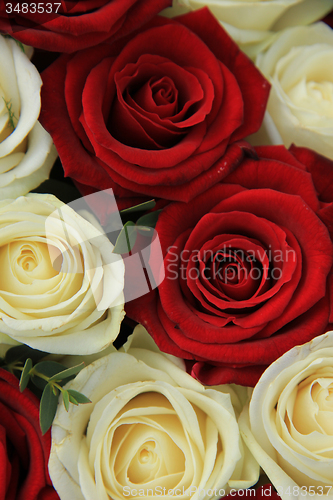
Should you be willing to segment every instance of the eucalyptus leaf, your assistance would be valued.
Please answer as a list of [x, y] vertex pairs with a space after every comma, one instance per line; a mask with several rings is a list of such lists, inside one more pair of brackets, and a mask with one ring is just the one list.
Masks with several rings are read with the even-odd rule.
[[79, 405], [79, 404], [75, 398], [70, 394], [69, 395], [69, 401], [73, 404], [77, 406]]
[[[35, 386], [43, 390], [49, 381], [43, 379], [38, 376], [38, 372], [39, 373], [49, 378], [63, 371], [68, 370], [65, 366], [59, 363], [52, 361], [43, 361], [36, 364], [33, 369], [32, 372], [31, 380]], [[66, 380], [62, 380], [62, 385], [68, 381]]]
[[155, 200], [150, 200], [148, 201], [129, 208], [121, 210], [120, 213], [123, 214], [136, 213], [134, 212], [145, 211], [150, 210], [154, 208], [156, 204]]
[[69, 409], [69, 395], [68, 391], [64, 390], [62, 393], [63, 398], [63, 402], [66, 410], [68, 413]]
[[91, 403], [91, 400], [88, 398], [83, 394], [77, 391], [70, 389], [68, 389], [68, 392], [72, 398], [73, 397], [79, 404], [84, 404]]
[[45, 434], [51, 426], [55, 416], [57, 408], [58, 400], [58, 395], [54, 394], [52, 384], [47, 384], [44, 389], [41, 399], [40, 404], [40, 426], [43, 434]]
[[21, 374], [20, 380], [19, 384], [20, 390], [22, 393], [27, 386], [29, 382], [30, 378], [30, 373], [29, 373], [33, 366], [33, 364], [31, 358], [28, 358], [25, 363], [23, 370]]
[[145, 226], [137, 226], [137, 231], [143, 236], [148, 239], [146, 244], [148, 247], [149, 242], [152, 240], [154, 233], [154, 229], [153, 227]]
[[33, 371], [36, 372], [40, 373], [48, 377], [51, 377], [63, 371], [67, 370], [67, 367], [57, 362], [51, 361], [43, 361], [41, 362], [36, 364]]
[[34, 385], [38, 388], [42, 390], [43, 390], [48, 383], [48, 381], [40, 378], [39, 377], [32, 374], [31, 376], [31, 380]]
[[155, 227], [159, 216], [161, 212], [161, 210], [157, 210], [153, 212], [151, 212], [142, 216], [137, 220], [136, 225], [139, 226], [147, 226], [153, 228]]
[[113, 251], [113, 253], [120, 254], [125, 254], [130, 252], [134, 246], [136, 239], [137, 235], [137, 231], [134, 222], [128, 221], [123, 227], [116, 241]]
[[73, 376], [80, 372], [84, 367], [86, 365], [82, 362], [81, 364], [75, 366], [62, 371], [50, 377], [49, 381], [61, 381], [65, 379]]
[[28, 359], [26, 358], [31, 358], [33, 362], [37, 362], [40, 359], [48, 354], [48, 353], [30, 348], [30, 347], [23, 344], [21, 345], [15, 346], [11, 348], [6, 352], [5, 359], [5, 364], [10, 364], [16, 361], [22, 361]]

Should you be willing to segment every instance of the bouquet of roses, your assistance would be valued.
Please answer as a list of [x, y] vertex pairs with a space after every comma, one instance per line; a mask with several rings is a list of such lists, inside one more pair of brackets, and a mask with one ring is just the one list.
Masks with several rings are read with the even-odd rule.
[[333, 0], [94, 0], [35, 2], [11, 0], [0, 3], [0, 500], [99, 500], [142, 499], [216, 500], [226, 497], [333, 499]]

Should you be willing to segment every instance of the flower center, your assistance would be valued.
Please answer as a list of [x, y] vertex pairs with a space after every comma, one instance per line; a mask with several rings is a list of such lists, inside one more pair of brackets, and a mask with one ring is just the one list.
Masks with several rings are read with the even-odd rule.
[[17, 260], [17, 264], [22, 267], [24, 271], [29, 272], [33, 271], [38, 265], [38, 259], [36, 254], [31, 248], [23, 246], [21, 250], [21, 252]]
[[131, 482], [136, 484], [141, 483], [145, 483], [155, 478], [161, 466], [161, 460], [158, 451], [157, 446], [155, 442], [150, 439], [142, 444], [133, 458], [130, 465], [128, 469], [128, 477]]
[[154, 450], [155, 448], [155, 443], [152, 441], [150, 441], [144, 444], [144, 445], [138, 453], [138, 460], [141, 464], [154, 463], [156, 462], [157, 458], [157, 456]]
[[3, 279], [0, 288], [0, 290], [18, 294], [19, 290], [23, 293], [32, 293], [33, 290], [32, 285], [41, 280], [49, 280], [58, 275], [58, 271], [53, 268], [50, 258], [49, 246], [45, 243], [38, 241], [17, 240], [0, 247], [0, 265], [3, 270]]
[[205, 262], [205, 266], [204, 277], [213, 285], [232, 300], [244, 300], [252, 296], [259, 288], [263, 287], [267, 288], [269, 284], [269, 278], [267, 273], [268, 267], [268, 260], [266, 263], [266, 272], [264, 272], [262, 263], [246, 252], [240, 249], [221, 249]]
[[299, 384], [292, 417], [290, 416], [296, 429], [303, 434], [309, 434], [315, 431], [325, 435], [333, 436], [333, 377], [332, 368], [327, 371], [320, 371], [304, 380]]

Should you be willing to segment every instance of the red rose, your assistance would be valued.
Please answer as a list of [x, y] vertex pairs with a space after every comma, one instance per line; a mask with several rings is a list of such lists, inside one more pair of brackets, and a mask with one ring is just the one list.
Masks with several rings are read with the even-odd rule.
[[46, 50], [70, 53], [85, 48], [94, 46], [105, 41], [113, 41], [127, 35], [142, 25], [163, 9], [171, 5], [171, 0], [82, 0], [74, 2], [70, 0], [62, 1], [59, 8], [60, 0], [41, 3], [24, 2], [15, 0], [4, 1], [0, 14], [0, 32], [9, 34], [23, 43], [37, 48], [41, 48]]
[[51, 443], [50, 432], [42, 436], [39, 425], [39, 401], [27, 388], [22, 394], [19, 389], [18, 382], [15, 376], [0, 368], [0, 500], [58, 500], [59, 498], [52, 485], [48, 472], [48, 461]]
[[172, 20], [158, 16], [131, 38], [111, 45], [103, 45], [68, 56], [61, 57], [43, 73], [42, 108], [41, 123], [52, 135], [66, 174], [80, 183], [100, 189], [113, 188], [117, 197], [144, 195], [176, 200], [189, 200], [226, 176], [240, 161], [242, 150], [233, 144], [258, 129], [263, 117], [270, 86], [250, 61], [238, 48], [206, 8]]
[[156, 226], [164, 257], [165, 278], [156, 292], [126, 305], [128, 314], [147, 328], [161, 350], [195, 362], [191, 374], [208, 385], [234, 382], [245, 385], [254, 385], [266, 367], [293, 346], [302, 344], [323, 333], [328, 325], [330, 312], [329, 283], [332, 287], [333, 235], [333, 195], [331, 187], [333, 182], [333, 163], [306, 149], [293, 147], [289, 153], [283, 146], [257, 147], [258, 159], [245, 159], [240, 166], [222, 182], [188, 203], [171, 203], [161, 214]]

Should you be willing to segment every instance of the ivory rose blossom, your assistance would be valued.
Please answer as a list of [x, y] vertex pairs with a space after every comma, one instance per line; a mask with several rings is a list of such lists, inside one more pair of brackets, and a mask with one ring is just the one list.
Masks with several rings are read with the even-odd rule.
[[271, 365], [263, 374], [253, 392], [249, 407], [249, 421], [248, 417], [248, 408], [244, 408], [240, 424], [244, 438], [256, 458], [283, 499], [308, 497], [333, 499], [333, 381], [333, 332], [331, 331], [301, 346], [294, 347]]
[[267, 112], [261, 129], [255, 136], [256, 144], [284, 144], [287, 148], [293, 143], [299, 146], [306, 146], [333, 160], [333, 147], [332, 143], [333, 125], [333, 30], [322, 22], [309, 27], [297, 27], [291, 28], [280, 34], [269, 49], [257, 57], [256, 64], [270, 82], [272, 86], [267, 108]]
[[0, 36], [0, 199], [13, 198], [27, 193], [49, 177], [49, 173], [56, 158], [57, 154], [51, 138], [38, 121], [41, 105], [40, 92], [42, 81], [38, 72], [20, 46], [13, 40]]
[[[134, 333], [134, 340], [127, 352], [117, 352], [101, 358], [83, 369], [67, 387], [81, 392], [91, 399], [92, 404], [75, 407], [71, 404], [68, 414], [60, 403], [52, 428], [52, 445], [49, 466], [52, 481], [62, 500], [122, 500], [126, 498], [157, 498], [170, 499], [176, 496], [179, 500], [219, 498], [233, 488], [246, 488], [256, 483], [259, 473], [258, 466], [241, 441], [237, 422], [229, 393], [206, 388], [186, 373], [183, 361], [161, 354], [140, 325]], [[227, 388], [234, 399], [238, 399], [232, 388]]]
[[29, 194], [14, 200], [0, 201], [0, 331], [15, 340], [26, 344], [39, 350], [61, 354], [89, 354], [102, 350], [112, 343], [117, 336], [124, 313], [123, 306], [124, 265], [120, 256], [112, 254], [113, 246], [105, 235], [66, 205], [51, 195]]
[[177, 15], [206, 6], [208, 7], [244, 52], [253, 57], [266, 48], [274, 38], [276, 32], [295, 25], [306, 25], [320, 19], [333, 8], [333, 0], [237, 0], [173, 0], [173, 7], [164, 11], [165, 15]]

